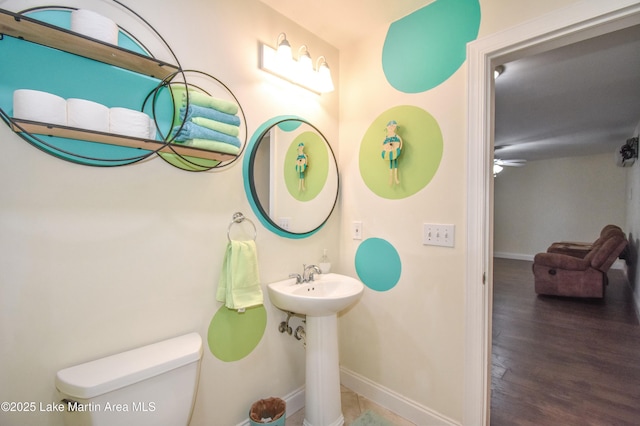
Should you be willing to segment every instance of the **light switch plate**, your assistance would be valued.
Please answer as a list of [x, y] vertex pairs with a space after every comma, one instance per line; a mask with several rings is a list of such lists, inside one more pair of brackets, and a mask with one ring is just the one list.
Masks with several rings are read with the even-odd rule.
[[352, 238], [355, 240], [362, 240], [363, 225], [361, 221], [354, 221], [352, 224]]
[[435, 224], [423, 223], [423, 245], [430, 245], [450, 247], [454, 247], [455, 235], [455, 225], [451, 224]]
[[291, 218], [289, 217], [281, 217], [278, 219], [278, 223], [279, 227], [286, 231], [289, 231], [290, 227], [290, 222]]

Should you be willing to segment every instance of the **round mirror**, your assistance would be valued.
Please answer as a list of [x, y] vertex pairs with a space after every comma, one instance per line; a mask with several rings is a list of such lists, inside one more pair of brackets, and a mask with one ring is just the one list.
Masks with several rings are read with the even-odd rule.
[[249, 142], [244, 160], [244, 177], [245, 191], [254, 211], [265, 227], [278, 234], [290, 238], [303, 238], [311, 235], [321, 228], [331, 215], [337, 201], [339, 185], [339, 180], [336, 160], [330, 145], [322, 133], [313, 125], [300, 117], [290, 116], [280, 116], [270, 120], [259, 127]]

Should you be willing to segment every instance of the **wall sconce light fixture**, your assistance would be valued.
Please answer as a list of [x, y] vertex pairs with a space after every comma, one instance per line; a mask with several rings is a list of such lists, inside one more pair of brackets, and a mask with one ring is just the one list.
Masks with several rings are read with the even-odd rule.
[[276, 50], [277, 61], [283, 64], [287, 64], [292, 61], [292, 50], [290, 45], [284, 33], [280, 33], [277, 39], [277, 52]]
[[321, 56], [317, 59], [315, 68], [310, 54], [306, 45], [302, 45], [298, 50], [298, 58], [294, 59], [292, 55], [292, 49], [283, 32], [278, 37], [276, 42], [277, 50], [261, 42], [260, 47], [259, 64], [260, 68], [290, 82], [298, 85], [319, 94], [333, 91], [334, 87], [330, 71], [325, 57]]
[[318, 73], [320, 88], [321, 92], [330, 92], [334, 91], [334, 87], [330, 71], [330, 69], [324, 56], [320, 56], [316, 62], [316, 72]]

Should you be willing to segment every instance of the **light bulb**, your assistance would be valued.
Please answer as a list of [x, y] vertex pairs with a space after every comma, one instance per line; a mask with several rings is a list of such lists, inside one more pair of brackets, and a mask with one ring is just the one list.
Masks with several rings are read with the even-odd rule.
[[286, 34], [282, 33], [278, 36], [278, 40], [280, 40], [280, 36], [283, 36], [282, 40], [277, 43], [276, 59], [280, 68], [284, 69], [290, 65], [292, 61], [292, 50], [290, 45], [286, 38]]
[[317, 76], [321, 92], [330, 92], [334, 91], [334, 86], [332, 80], [331, 73], [328, 64], [324, 60], [319, 66], [317, 71], [318, 75]]

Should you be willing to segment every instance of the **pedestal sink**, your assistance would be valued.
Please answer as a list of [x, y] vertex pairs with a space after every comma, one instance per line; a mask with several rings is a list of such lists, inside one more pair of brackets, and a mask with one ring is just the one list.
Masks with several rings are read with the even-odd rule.
[[339, 274], [331, 273], [316, 276], [313, 282], [297, 284], [294, 278], [268, 284], [268, 292], [271, 302], [281, 310], [306, 315], [306, 372], [305, 395], [305, 413], [304, 426], [340, 426], [344, 424], [344, 417], [341, 411], [337, 324], [337, 314], [357, 301], [363, 293], [364, 285], [357, 279]]

